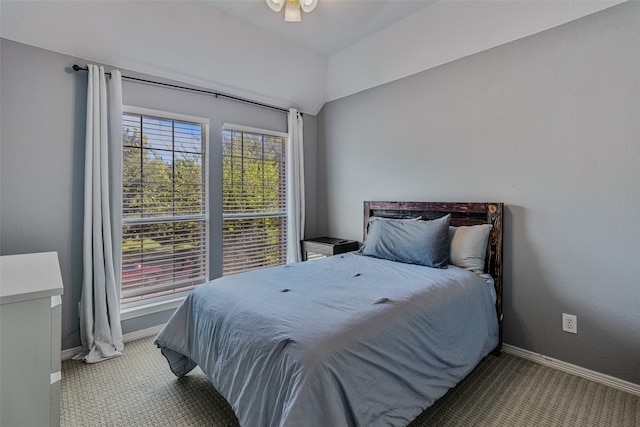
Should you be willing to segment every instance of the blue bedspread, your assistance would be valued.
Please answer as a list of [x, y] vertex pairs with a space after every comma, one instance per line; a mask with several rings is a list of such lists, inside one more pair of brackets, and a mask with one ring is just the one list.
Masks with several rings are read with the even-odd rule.
[[231, 405], [243, 427], [273, 426], [405, 426], [464, 377], [498, 344], [498, 331], [493, 287], [477, 274], [452, 266], [445, 270], [381, 260], [352, 253], [302, 263], [265, 269], [221, 278], [200, 286], [190, 294], [156, 338], [155, 344], [162, 349], [176, 375], [184, 375], [197, 364]]

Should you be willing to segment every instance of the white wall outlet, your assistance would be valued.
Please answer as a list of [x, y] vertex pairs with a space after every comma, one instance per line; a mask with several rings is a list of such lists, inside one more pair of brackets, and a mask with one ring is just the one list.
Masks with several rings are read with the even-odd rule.
[[562, 314], [562, 330], [570, 333], [577, 334], [577, 316], [569, 314], [563, 313]]

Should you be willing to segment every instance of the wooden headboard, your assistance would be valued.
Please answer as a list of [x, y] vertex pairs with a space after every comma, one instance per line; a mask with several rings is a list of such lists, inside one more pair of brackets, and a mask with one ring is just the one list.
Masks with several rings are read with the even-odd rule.
[[451, 213], [450, 225], [455, 226], [474, 225], [490, 223], [493, 227], [489, 236], [487, 248], [487, 255], [485, 261], [485, 271], [493, 277], [495, 283], [496, 297], [496, 310], [499, 326], [499, 343], [493, 353], [500, 354], [502, 345], [502, 320], [503, 316], [502, 307], [503, 267], [503, 236], [502, 231], [503, 203], [491, 202], [404, 202], [364, 201], [364, 231], [363, 235], [366, 239], [368, 222], [371, 217], [376, 216], [391, 218], [410, 218], [419, 216], [426, 220], [438, 218]]

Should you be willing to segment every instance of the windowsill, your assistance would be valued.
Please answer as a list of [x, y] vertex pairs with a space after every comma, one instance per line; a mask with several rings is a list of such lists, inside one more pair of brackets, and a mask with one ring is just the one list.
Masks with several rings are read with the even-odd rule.
[[120, 313], [121, 321], [137, 318], [143, 316], [161, 312], [177, 308], [187, 296], [190, 292], [185, 292], [183, 293], [169, 296], [164, 298], [160, 297], [147, 302], [140, 302], [128, 303], [121, 306]]

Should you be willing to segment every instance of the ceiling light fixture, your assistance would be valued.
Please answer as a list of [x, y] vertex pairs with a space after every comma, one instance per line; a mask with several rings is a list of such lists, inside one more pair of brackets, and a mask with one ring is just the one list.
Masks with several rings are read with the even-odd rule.
[[284, 15], [284, 20], [287, 22], [301, 22], [301, 14], [300, 9], [306, 13], [313, 11], [317, 5], [318, 0], [265, 0], [270, 9], [276, 12], [280, 12], [280, 11], [286, 3]]

